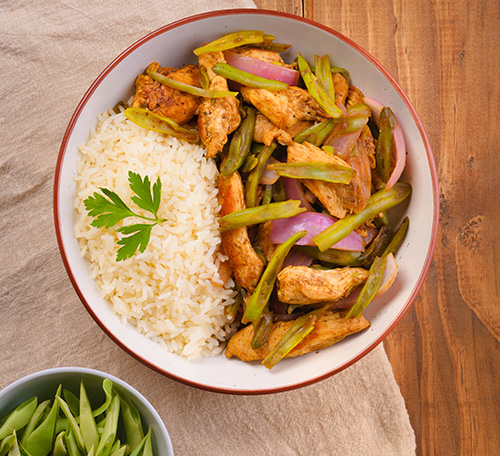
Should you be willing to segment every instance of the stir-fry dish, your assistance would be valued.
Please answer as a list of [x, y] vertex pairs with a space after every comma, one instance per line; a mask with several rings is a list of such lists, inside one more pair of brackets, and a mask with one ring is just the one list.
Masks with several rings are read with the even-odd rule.
[[[399, 180], [405, 166], [406, 152], [402, 129], [390, 108], [367, 96], [354, 84], [347, 69], [334, 66], [335, 55], [309, 56], [308, 60], [298, 51], [293, 61], [285, 62], [281, 54], [291, 55], [290, 45], [275, 43], [275, 36], [254, 30], [232, 33], [194, 49], [198, 62], [179, 68], [164, 67], [153, 61], [136, 80], [134, 97], [124, 111], [126, 118], [142, 127], [203, 146], [207, 157], [214, 159], [219, 171], [217, 184], [220, 213], [221, 250], [227, 259], [220, 267], [219, 274], [225, 279], [233, 278], [238, 295], [225, 311], [237, 322], [237, 329], [227, 342], [224, 356], [245, 361], [259, 360], [269, 369], [285, 357], [294, 357], [325, 348], [371, 325], [362, 314], [370, 302], [385, 293], [395, 280], [398, 268], [394, 255], [403, 242], [408, 229], [408, 218], [395, 227], [387, 212], [410, 197], [412, 186]], [[141, 206], [155, 215], [150, 226], [161, 222], [154, 209], [158, 210], [158, 188], [149, 196], [150, 181], [133, 175], [138, 195], [150, 202]], [[151, 228], [139, 228], [134, 241], [122, 240], [121, 260], [146, 247]], [[89, 198], [87, 208], [95, 218], [106, 211]]]

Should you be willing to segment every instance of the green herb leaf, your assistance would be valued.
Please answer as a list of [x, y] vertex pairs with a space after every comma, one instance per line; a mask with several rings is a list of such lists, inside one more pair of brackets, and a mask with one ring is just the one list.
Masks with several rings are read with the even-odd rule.
[[118, 241], [117, 244], [122, 246], [117, 252], [117, 261], [121, 261], [126, 259], [132, 257], [137, 249], [142, 253], [145, 251], [150, 238], [152, 227], [156, 225], [156, 223], [152, 224], [139, 224], [120, 227], [117, 231], [129, 236], [123, 238]]
[[152, 213], [157, 217], [157, 210], [158, 212], [161, 196], [161, 181], [159, 177], [153, 187], [153, 195], [151, 192], [151, 185], [149, 177], [145, 176], [144, 181], [138, 173], [129, 172], [129, 181], [130, 187], [138, 196], [132, 196], [132, 201], [141, 208]]

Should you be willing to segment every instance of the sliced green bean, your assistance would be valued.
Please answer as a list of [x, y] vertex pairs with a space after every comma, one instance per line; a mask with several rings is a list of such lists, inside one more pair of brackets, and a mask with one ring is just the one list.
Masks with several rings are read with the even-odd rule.
[[46, 400], [38, 405], [28, 424], [25, 428], [22, 434], [22, 439], [21, 437], [20, 443], [24, 446], [26, 446], [27, 439], [38, 425], [43, 418], [43, 415], [49, 406], [50, 404], [50, 400]]
[[93, 411], [93, 417], [97, 417], [106, 411], [111, 403], [111, 401], [113, 397], [113, 383], [108, 379], [104, 379], [102, 385], [103, 390], [105, 394], [105, 402], [97, 409]]
[[356, 318], [360, 316], [365, 308], [368, 306], [373, 299], [380, 286], [385, 268], [386, 267], [387, 257], [381, 258], [377, 257], [370, 268], [367, 280], [363, 286], [356, 301], [347, 314], [345, 318], [355, 317]]
[[137, 446], [144, 437], [144, 433], [140, 413], [130, 400], [126, 397], [120, 394], [122, 419], [127, 441], [131, 448]]
[[335, 91], [332, 72], [331, 71], [331, 67], [328, 54], [320, 57], [316, 55], [314, 60], [315, 62], [315, 69], [314, 73], [318, 80], [318, 81], [332, 101], [336, 100], [335, 99]]
[[73, 445], [71, 442], [71, 450], [68, 444], [68, 435], [71, 435], [75, 442], [79, 451], [81, 450], [83, 452], [85, 447], [80, 429], [77, 422], [70, 409], [67, 403], [58, 395], [55, 396], [57, 403], [58, 401], [59, 406], [68, 420], [68, 426], [66, 444], [68, 451], [70, 455], [73, 450]]
[[387, 182], [390, 176], [392, 167], [392, 161], [394, 145], [393, 131], [397, 124], [397, 120], [392, 111], [389, 107], [384, 107], [381, 111], [378, 124], [379, 128], [379, 134], [376, 147], [375, 155], [378, 173], [383, 182]]
[[14, 435], [15, 437], [10, 446], [9, 453], [8, 451], [8, 456], [22, 456], [22, 455], [18, 442], [17, 436], [14, 430]]
[[69, 390], [65, 389], [63, 389], [63, 396], [70, 409], [72, 414], [76, 417], [79, 415], [80, 400], [79, 399], [76, 395]]
[[375, 259], [377, 257], [381, 256], [388, 245], [392, 237], [392, 231], [390, 227], [384, 224], [379, 230], [377, 235], [370, 244], [363, 252], [360, 256], [358, 260], [364, 267], [370, 267]]
[[255, 326], [253, 340], [252, 338], [251, 345], [252, 349], [256, 350], [260, 347], [266, 343], [271, 332], [273, 320], [273, 313], [270, 311], [263, 311], [261, 316]]
[[257, 163], [248, 176], [245, 185], [245, 195], [246, 207], [249, 208], [257, 206], [257, 193], [261, 177], [269, 159], [277, 147], [277, 143], [272, 143], [271, 145], [262, 147], [258, 153], [257, 158]]
[[96, 456], [107, 456], [115, 440], [117, 431], [118, 421], [120, 410], [120, 397], [117, 395], [115, 395], [110, 404], [106, 417], [105, 425], [96, 450]]
[[310, 94], [331, 118], [337, 118], [341, 116], [342, 112], [332, 99], [328, 95], [321, 85], [316, 77], [311, 70], [307, 62], [299, 52], [298, 59], [299, 71]]
[[358, 131], [366, 125], [368, 121], [368, 117], [363, 115], [354, 114], [352, 115], [338, 118], [334, 129], [332, 133], [332, 138], [337, 137], [341, 135], [350, 134]]
[[271, 91], [280, 91], [288, 89], [289, 85], [284, 82], [265, 78], [253, 74], [239, 69], [233, 66], [223, 62], [217, 62], [212, 68], [213, 72], [219, 75], [248, 87], [270, 90]]
[[261, 203], [261, 205], [266, 205], [271, 203], [272, 202], [273, 194], [273, 185], [265, 185], [264, 190], [264, 194]]
[[286, 200], [288, 201], [274, 203], [270, 203], [266, 205], [252, 207], [230, 213], [219, 219], [219, 228], [222, 232], [231, 230], [246, 226], [258, 224], [273, 220], [288, 218], [296, 215], [307, 210], [299, 205], [302, 203], [298, 200]]
[[391, 253], [394, 255], [403, 243], [408, 231], [409, 227], [409, 218], [405, 217], [396, 231], [393, 236], [389, 244], [386, 248], [382, 254], [383, 258]]
[[330, 248], [323, 252], [314, 246], [296, 246], [297, 249], [313, 258], [326, 263], [333, 265], [345, 267], [346, 266], [359, 266], [358, 259], [361, 254], [360, 252], [348, 251], [333, 249]]
[[264, 359], [262, 363], [266, 368], [271, 369], [302, 341], [314, 328], [317, 317], [315, 313], [310, 313], [297, 318], [280, 340], [276, 346]]
[[142, 456], [153, 456], [152, 443], [152, 432], [150, 427], [146, 436], [146, 440], [143, 451]]
[[292, 163], [276, 163], [268, 165], [268, 169], [276, 172], [278, 175], [298, 179], [307, 179], [320, 180], [333, 183], [349, 184], [356, 174], [356, 171], [352, 168], [335, 163], [317, 162], [296, 162]]
[[128, 448], [127, 445], [122, 445], [120, 448], [115, 451], [114, 451], [109, 455], [112, 456], [125, 456], [126, 452]]
[[97, 447], [99, 440], [99, 436], [94, 418], [92, 409], [84, 385], [83, 381], [80, 382], [80, 402], [79, 406], [80, 428], [83, 440], [85, 445], [85, 449], [89, 452], [91, 447]]
[[321, 251], [325, 251], [338, 242], [346, 237], [355, 229], [381, 212], [385, 211], [397, 205], [410, 196], [411, 192], [411, 188], [410, 184], [399, 182], [389, 189], [383, 189], [378, 191], [369, 198], [367, 204], [363, 210], [357, 214], [350, 214], [335, 223], [325, 230], [314, 237], [313, 242], [318, 246]]
[[12, 411], [6, 420], [0, 428], [0, 441], [6, 437], [10, 435], [15, 431], [18, 431], [28, 424], [31, 418], [37, 407], [38, 403], [38, 397], [32, 397], [21, 404]]
[[58, 434], [55, 440], [53, 451], [51, 456], [67, 456], [68, 454], [65, 443], [64, 438], [64, 436], [65, 432], [63, 431]]
[[171, 119], [159, 115], [143, 108], [127, 108], [124, 113], [125, 117], [137, 125], [144, 128], [176, 137], [185, 141], [196, 144], [200, 143], [199, 135], [197, 130], [184, 128]]
[[138, 446], [132, 449], [133, 450], [130, 454], [129, 456], [139, 456], [143, 454], [143, 450], [145, 446], [147, 440], [147, 436], [145, 436], [139, 444]]
[[0, 456], [4, 456], [8, 454], [13, 446], [15, 441], [17, 441], [17, 436], [15, 431], [14, 431], [9, 435], [3, 438], [0, 443]]
[[214, 98], [235, 97], [239, 92], [227, 91], [220, 91], [204, 89], [200, 87], [192, 86], [176, 80], [157, 72], [150, 70], [146, 73], [153, 79], [158, 82], [164, 85], [177, 90], [188, 93], [195, 96], [207, 98]]
[[336, 123], [335, 119], [328, 119], [305, 129], [294, 137], [293, 141], [298, 143], [302, 143], [306, 141], [318, 147], [321, 147], [326, 139], [331, 133], [335, 127]]
[[246, 115], [238, 128], [234, 133], [231, 140], [228, 153], [221, 165], [221, 172], [224, 176], [228, 176], [239, 169], [242, 165], [250, 152], [254, 134], [256, 115], [256, 111], [253, 107], [246, 108]]
[[354, 115], [354, 114], [365, 117], [370, 118], [372, 114], [371, 110], [366, 104], [362, 103], [356, 103], [355, 105], [349, 106], [347, 107], [347, 111], [349, 115]]
[[248, 302], [242, 319], [242, 323], [246, 323], [251, 322], [255, 325], [258, 321], [264, 309], [267, 305], [275, 283], [277, 276], [281, 269], [286, 256], [297, 241], [306, 235], [307, 231], [300, 231], [291, 236], [290, 238], [278, 247], [269, 262], [260, 279], [254, 292]]
[[213, 52], [222, 51], [249, 44], [264, 43], [265, 35], [263, 31], [255, 30], [248, 30], [246, 31], [241, 31], [229, 34], [208, 43], [200, 47], [196, 48], [193, 52], [197, 56], [207, 52]]
[[77, 442], [77, 438], [71, 428], [69, 428], [65, 433], [65, 445], [69, 456], [83, 456], [83, 449], [81, 452], [79, 446]]

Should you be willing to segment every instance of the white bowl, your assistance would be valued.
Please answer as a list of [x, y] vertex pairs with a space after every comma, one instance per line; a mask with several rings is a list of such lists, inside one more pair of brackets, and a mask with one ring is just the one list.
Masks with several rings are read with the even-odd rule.
[[103, 380], [108, 379], [112, 381], [114, 386], [125, 396], [130, 399], [139, 412], [145, 431], [151, 426], [153, 439], [153, 452], [158, 455], [173, 456], [174, 454], [170, 438], [162, 419], [147, 399], [133, 387], [122, 380], [106, 373], [92, 369], [77, 367], [61, 367], [35, 372], [15, 381], [0, 391], [0, 419], [20, 404], [34, 396], [38, 396], [38, 402], [49, 399], [53, 400], [58, 386], [61, 385], [78, 396], [81, 379], [84, 381], [85, 388], [91, 401], [96, 398], [103, 403], [105, 397], [102, 387]]
[[[83, 97], [70, 121], [63, 139], [57, 163], [54, 194], [54, 212], [58, 242], [65, 266], [76, 291], [93, 318], [116, 343], [141, 362], [164, 375], [193, 386], [219, 392], [253, 394], [283, 391], [313, 383], [337, 373], [365, 355], [384, 339], [408, 310], [418, 293], [431, 262], [437, 231], [439, 206], [436, 170], [429, 143], [418, 115], [405, 94], [394, 79], [372, 56], [350, 40], [325, 26], [299, 17], [276, 12], [257, 10], [226, 10], [194, 16], [163, 27], [149, 34], [125, 50], [101, 73]], [[246, 29], [259, 29], [275, 35], [277, 42], [294, 44], [284, 57], [291, 61], [299, 51], [309, 60], [318, 55], [329, 54], [334, 64], [349, 69], [353, 83], [367, 95], [391, 107], [402, 126], [407, 144], [407, 165], [402, 179], [413, 186], [412, 198], [405, 210], [410, 219], [410, 231], [397, 256], [400, 269], [396, 283], [386, 295], [370, 305], [364, 314], [371, 322], [370, 328], [327, 349], [297, 358], [284, 360], [270, 371], [259, 364], [226, 359], [224, 355], [192, 361], [167, 353], [157, 344], [136, 332], [133, 327], [121, 323], [108, 304], [101, 298], [97, 287], [90, 275], [89, 266], [82, 257], [73, 233], [74, 219], [73, 204], [76, 187], [74, 181], [79, 146], [87, 141], [90, 128], [95, 126], [98, 113], [105, 111], [133, 93], [134, 78], [153, 60], [173, 67], [196, 61], [192, 49], [223, 34]]]

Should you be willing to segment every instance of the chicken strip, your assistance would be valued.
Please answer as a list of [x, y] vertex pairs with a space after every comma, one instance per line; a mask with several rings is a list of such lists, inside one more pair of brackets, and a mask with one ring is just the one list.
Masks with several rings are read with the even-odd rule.
[[[326, 348], [338, 342], [347, 336], [363, 330], [370, 326], [370, 322], [362, 315], [356, 318], [353, 317], [345, 318], [347, 311], [336, 312], [328, 311], [317, 318], [314, 328], [299, 344], [290, 351], [286, 357], [294, 357], [302, 355], [318, 350]], [[251, 344], [254, 334], [253, 325], [250, 324], [232, 336], [227, 345], [225, 352], [226, 358], [237, 357], [244, 361], [251, 361], [264, 359], [276, 346], [283, 336], [294, 322], [288, 321], [273, 323], [270, 335], [265, 344], [256, 350], [252, 349]]]
[[339, 73], [335, 73], [333, 76], [334, 87], [335, 93], [335, 103], [338, 105], [344, 105], [348, 96], [349, 86], [345, 78]]
[[272, 123], [269, 119], [259, 112], [258, 111], [256, 118], [253, 139], [256, 142], [262, 143], [268, 146], [276, 139], [280, 144], [285, 145], [291, 144], [295, 136], [307, 128], [313, 125], [313, 121], [300, 121], [286, 129], [281, 129]]
[[317, 103], [307, 91], [294, 85], [285, 90], [277, 91], [248, 87], [242, 87], [241, 92], [245, 100], [249, 103], [253, 105], [273, 123], [278, 129], [286, 129], [294, 125], [301, 120], [312, 121], [321, 121], [326, 119], [328, 115]]
[[[212, 157], [221, 152], [228, 139], [228, 135], [237, 129], [241, 121], [241, 117], [239, 111], [239, 100], [235, 97], [224, 97], [220, 98], [203, 98], [199, 106], [198, 113], [198, 128], [201, 139], [207, 151], [207, 157]], [[222, 52], [203, 53], [199, 57], [199, 65], [206, 70], [210, 82], [209, 86], [209, 90], [228, 91], [227, 80], [223, 77], [216, 74], [212, 71], [213, 66], [218, 62], [226, 63]]]
[[[224, 252], [229, 258], [229, 263], [233, 270], [236, 282], [247, 290], [253, 292], [263, 271], [264, 267], [264, 262], [255, 251], [250, 242], [246, 226], [221, 233], [222, 247]], [[218, 196], [221, 207], [221, 216], [240, 210], [245, 209], [244, 190], [243, 184], [239, 172], [235, 172], [225, 178], [222, 174], [219, 176], [218, 185], [219, 191]]]
[[[130, 107], [145, 107], [154, 112], [162, 116], [167, 117], [182, 125], [190, 121], [196, 113], [201, 100], [199, 97], [168, 87], [154, 80], [148, 74], [142, 74], [137, 77], [135, 83], [136, 91]], [[159, 73], [180, 82], [194, 86], [199, 87], [198, 72], [198, 67], [195, 65], [188, 65], [180, 69], [161, 67], [158, 62], [153, 62], [148, 66], [146, 71], [151, 70]]]
[[362, 268], [346, 267], [327, 270], [319, 270], [304, 266], [288, 266], [279, 273], [277, 279], [277, 287], [278, 299], [282, 302], [289, 304], [295, 304], [304, 305], [327, 301], [336, 301], [350, 294], [351, 290], [358, 285], [363, 284], [367, 279], [368, 275], [368, 271]]
[[347, 107], [348, 106], [353, 106], [360, 103], [363, 103], [364, 94], [357, 88], [353, 86], [350, 86], [346, 102]]
[[263, 62], [285, 64], [281, 56], [278, 52], [270, 50], [248, 46], [240, 46], [224, 52], [226, 53], [232, 53], [242, 55], [264, 61]]
[[[337, 184], [319, 180], [304, 179], [302, 182], [319, 200], [332, 216], [339, 218], [343, 218], [348, 212], [342, 200], [338, 194], [338, 188], [344, 184]], [[348, 163], [336, 156], [332, 155], [321, 149], [307, 142], [300, 144], [295, 142], [287, 147], [288, 155], [287, 161], [292, 163], [295, 162], [319, 162], [334, 163], [349, 167]]]
[[271, 221], [266, 222], [262, 223], [258, 226], [258, 232], [255, 240], [255, 244], [257, 248], [261, 250], [267, 261], [269, 262], [272, 257], [277, 249], [278, 245], [271, 242], [270, 238], [271, 226]]

